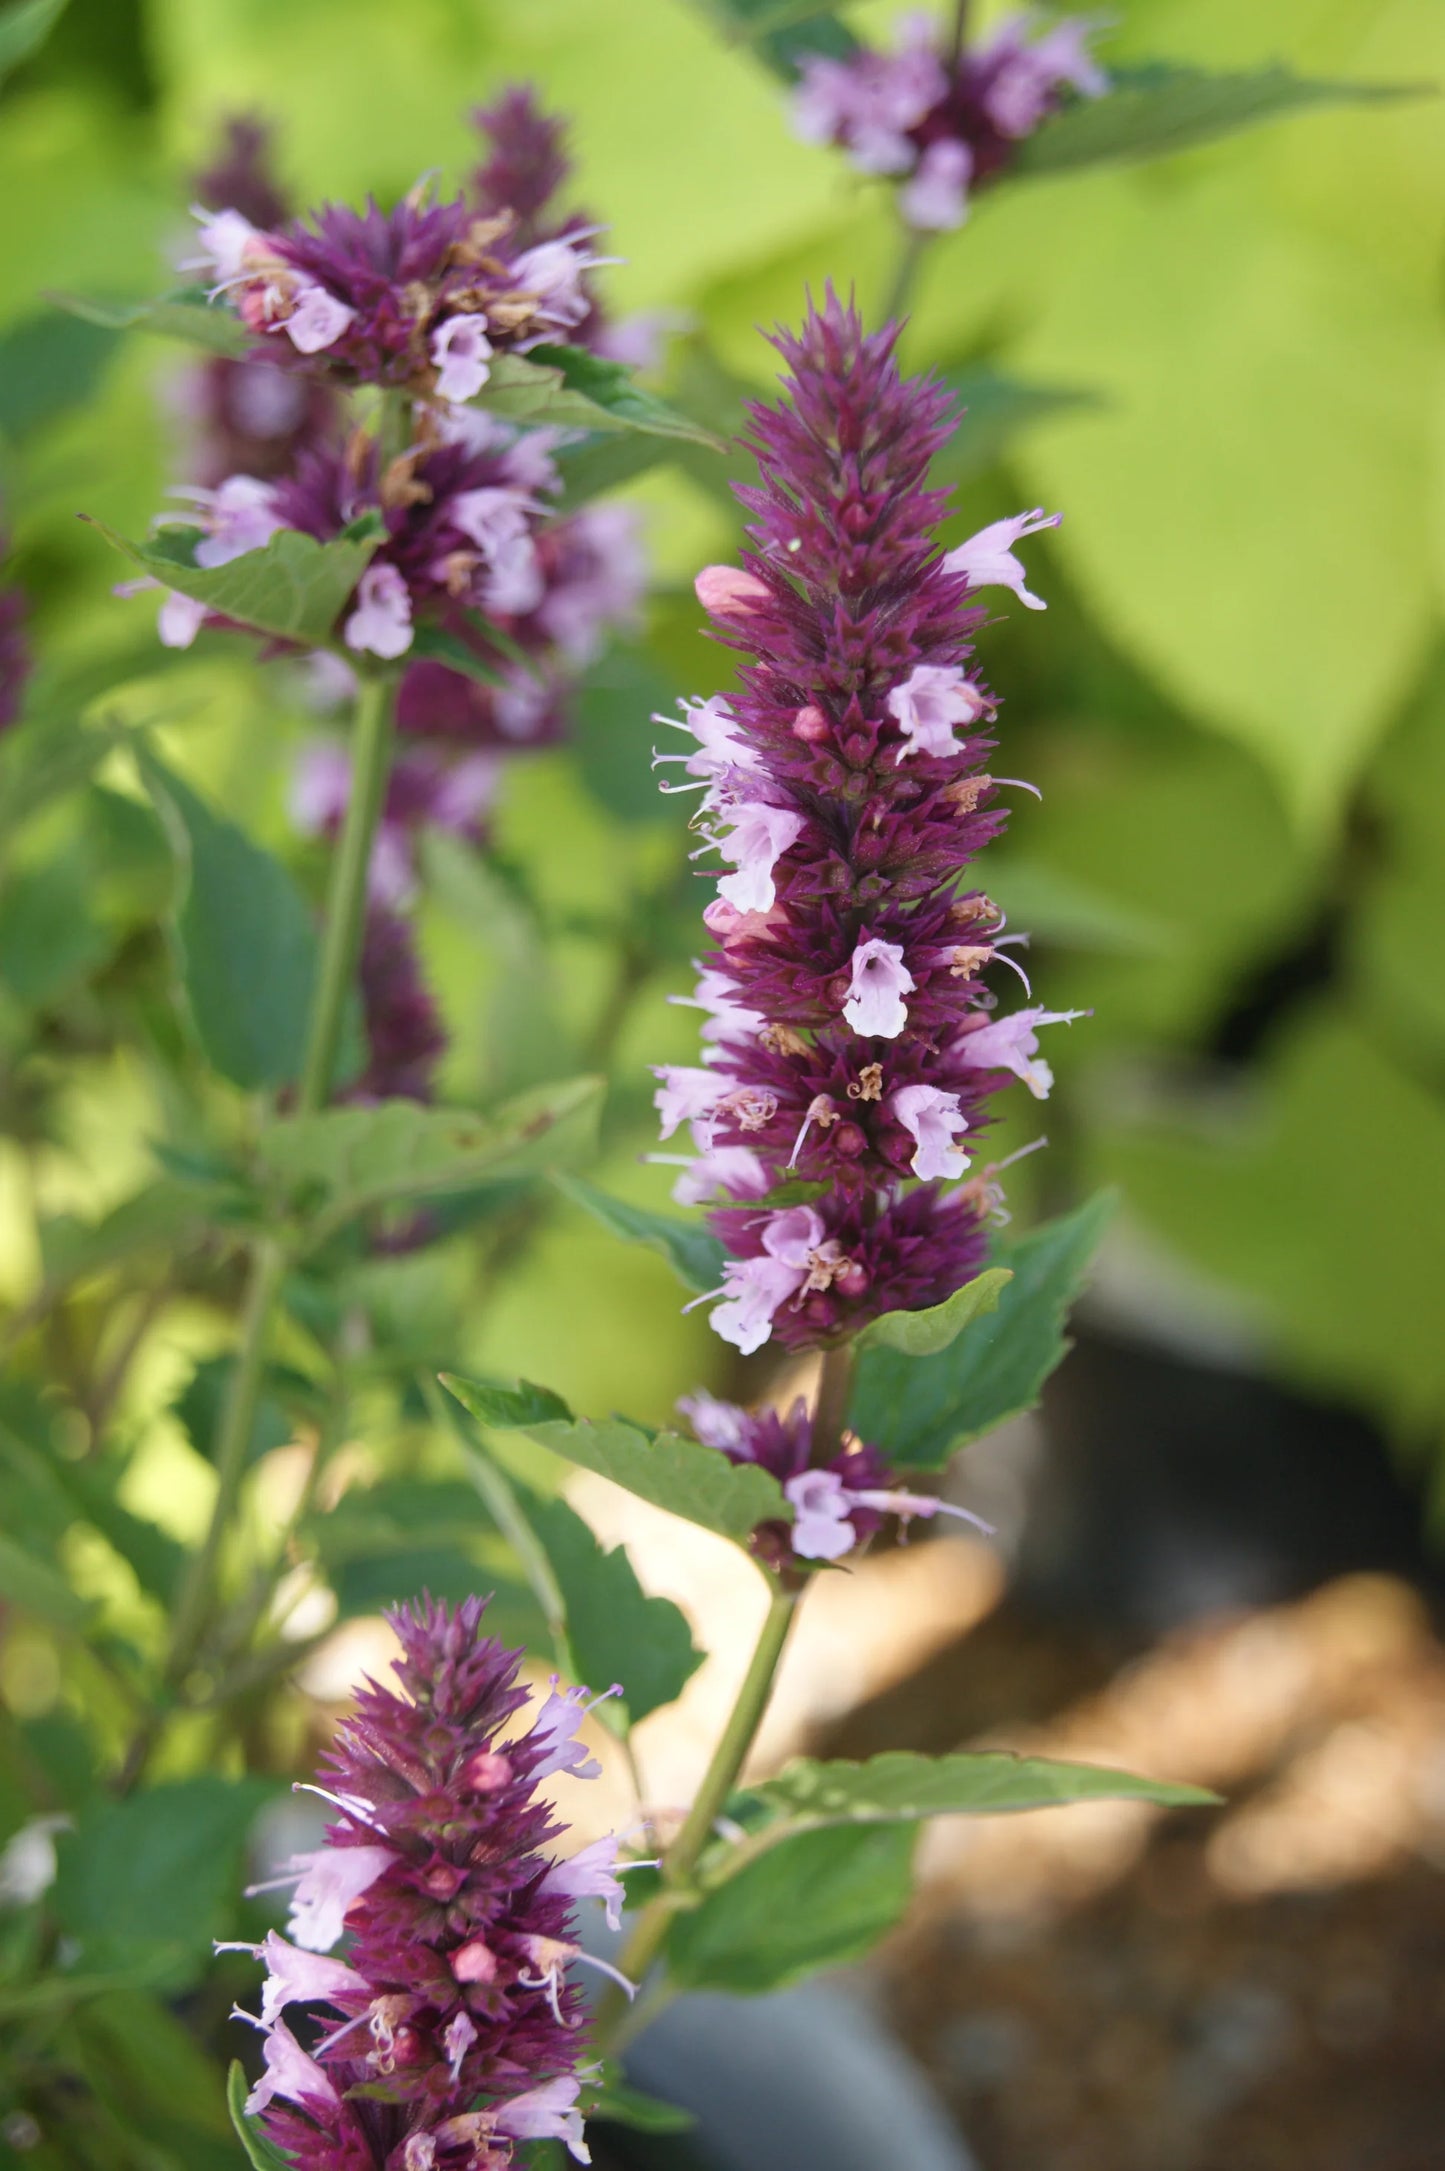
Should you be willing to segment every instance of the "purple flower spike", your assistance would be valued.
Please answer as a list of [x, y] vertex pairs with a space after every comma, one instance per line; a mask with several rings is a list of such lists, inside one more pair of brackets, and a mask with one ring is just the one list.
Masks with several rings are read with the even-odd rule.
[[[682, 773], [664, 789], [701, 794], [693, 825], [725, 866], [703, 920], [715, 938], [693, 1000], [706, 1015], [702, 1064], [658, 1070], [663, 1139], [686, 1129], [700, 1157], [683, 1165], [678, 1200], [716, 1202], [711, 1223], [730, 1253], [711, 1325], [745, 1354], [773, 1339], [792, 1349], [832, 1345], [882, 1312], [935, 1306], [980, 1270], [1002, 1199], [993, 1169], [968, 1176], [993, 1093], [1017, 1079], [1041, 1099], [1052, 1082], [1037, 1030], [1075, 1015], [1032, 1006], [998, 1019], [989, 976], [998, 964], [1022, 976], [996, 905], [965, 882], [968, 864], [1005, 824], [986, 763], [998, 700], [981, 680], [970, 640], [987, 618], [978, 591], [1001, 583], [1038, 608], [1013, 546], [1051, 521], [1038, 511], [993, 524], [944, 557], [933, 539], [947, 496], [927, 488], [928, 465], [952, 427], [949, 398], [933, 382], [899, 378], [893, 329], [869, 336], [833, 296], [798, 335], [776, 340], [791, 370], [782, 403], [750, 410], [762, 481], [739, 492], [753, 516], [743, 567], [707, 567], [696, 584], [719, 639], [744, 655], [738, 694], [688, 704], [676, 726], [692, 748], [656, 756]], [[807, 1203], [767, 1202], [785, 1183], [816, 1187]], [[810, 1496], [810, 1515], [843, 1512]]]
[[[586, 2163], [579, 2109], [585, 2041], [582, 1997], [566, 1972], [577, 1958], [572, 1909], [578, 1897], [598, 1895], [614, 1914], [620, 1894], [614, 1840], [598, 1842], [562, 1860], [548, 1851], [562, 1834], [536, 1784], [564, 1760], [588, 1777], [571, 1737], [583, 1709], [576, 1696], [550, 1696], [528, 1730], [516, 1730], [529, 1694], [516, 1680], [520, 1656], [480, 1633], [486, 1600], [472, 1597], [455, 1608], [424, 1600], [389, 1616], [404, 1648], [395, 1668], [402, 1694], [367, 1681], [323, 1766], [317, 1791], [340, 1811], [324, 1847], [291, 1862], [293, 1944], [273, 1933], [255, 1952], [268, 1963], [260, 2017], [242, 2014], [264, 2032], [264, 2071], [246, 2105], [294, 2171], [499, 2171], [513, 2162], [513, 2140], [555, 2136]], [[345, 1957], [324, 1957], [345, 1931]]]
[[891, 53], [861, 48], [845, 60], [806, 56], [792, 110], [795, 129], [805, 141], [842, 147], [858, 170], [901, 180], [900, 207], [905, 221], [919, 232], [954, 230], [967, 218], [970, 193], [1007, 169], [1016, 148], [1070, 97], [1096, 98], [1108, 93], [1109, 79], [1088, 50], [1088, 39], [1104, 25], [1100, 18], [1064, 18], [1040, 32], [1032, 9], [1002, 21], [985, 43], [952, 52], [945, 22], [912, 13], [901, 21], [899, 42]]

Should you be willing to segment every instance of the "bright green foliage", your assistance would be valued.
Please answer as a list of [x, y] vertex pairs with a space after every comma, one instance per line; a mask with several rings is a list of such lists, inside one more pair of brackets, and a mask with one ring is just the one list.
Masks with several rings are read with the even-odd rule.
[[708, 1890], [694, 1910], [679, 1914], [670, 1931], [666, 1953], [671, 1973], [682, 1986], [753, 1994], [780, 1987], [824, 1968], [860, 1958], [899, 1921], [910, 1899], [915, 1829], [906, 1823], [868, 1827], [854, 1825], [807, 1832], [784, 1840]]
[[[564, 1458], [608, 1478], [659, 1507], [743, 1544], [763, 1520], [792, 1521], [792, 1511], [774, 1477], [755, 1465], [734, 1465], [717, 1450], [668, 1431], [652, 1435], [620, 1419], [601, 1422], [555, 1418], [540, 1421], [499, 1415], [507, 1404], [485, 1385], [444, 1374], [443, 1385], [483, 1423], [511, 1423]], [[527, 1408], [542, 1390], [523, 1388]]]
[[307, 535], [283, 528], [263, 546], [214, 569], [196, 566], [192, 555], [201, 530], [163, 528], [148, 546], [134, 546], [100, 521], [94, 522], [109, 543], [151, 577], [246, 627], [306, 646], [319, 646], [331, 640], [338, 616], [369, 561], [383, 532], [380, 515], [367, 513], [334, 540], [324, 544]]
[[487, 1180], [529, 1173], [586, 1148], [601, 1089], [600, 1080], [584, 1077], [533, 1089], [486, 1117], [399, 1100], [331, 1110], [270, 1125], [258, 1142], [258, 1161], [280, 1196], [308, 1206], [310, 1243], [319, 1245], [356, 1218], [392, 1204], [454, 1191]]
[[29, 58], [41, 48], [64, 9], [67, 0], [11, 0], [11, 4], [0, 11], [0, 82], [13, 69]]
[[862, 1351], [881, 1349], [912, 1357], [928, 1357], [947, 1350], [973, 1321], [996, 1311], [1012, 1274], [1005, 1268], [990, 1268], [981, 1273], [942, 1303], [925, 1311], [884, 1313], [872, 1320], [856, 1338], [855, 1347]]
[[1074, 1212], [998, 1249], [1009, 1274], [987, 1316], [919, 1362], [893, 1348], [867, 1347], [860, 1363], [849, 1418], [861, 1436], [883, 1447], [893, 1460], [912, 1468], [941, 1468], [953, 1450], [1034, 1405], [1045, 1380], [1068, 1351], [1063, 1323], [1084, 1282], [1090, 1260], [1114, 1206], [1113, 1196], [1105, 1192]]
[[685, 439], [711, 448], [716, 442], [710, 433], [640, 386], [630, 368], [567, 345], [542, 345], [531, 348], [526, 356], [510, 354], [496, 357], [479, 405], [506, 418], [536, 424], [596, 431], [637, 431], [658, 437]]
[[[694, 1647], [686, 1618], [670, 1600], [643, 1593], [624, 1547], [605, 1550], [582, 1518], [560, 1498], [533, 1504], [528, 1515], [554, 1572], [564, 1601], [567, 1641], [575, 1677], [597, 1691], [617, 1682], [623, 1691], [620, 1715], [623, 1725], [634, 1724], [678, 1697], [705, 1655]], [[608, 1721], [619, 1706], [610, 1702], [597, 1708]]]
[[211, 353], [233, 358], [241, 357], [254, 342], [233, 311], [220, 302], [211, 303], [203, 289], [183, 289], [172, 294], [132, 304], [110, 303], [76, 295], [56, 295], [56, 302], [78, 320], [111, 331], [139, 330], [193, 344]]

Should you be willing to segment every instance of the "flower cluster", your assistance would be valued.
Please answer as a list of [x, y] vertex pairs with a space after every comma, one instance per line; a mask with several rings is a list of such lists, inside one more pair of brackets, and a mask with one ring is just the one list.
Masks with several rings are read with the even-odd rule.
[[892, 53], [861, 48], [844, 60], [812, 55], [804, 60], [793, 112], [795, 128], [805, 141], [842, 146], [860, 171], [900, 179], [900, 208], [907, 223], [919, 231], [953, 230], [967, 217], [970, 192], [1005, 171], [1021, 142], [1058, 110], [1067, 94], [1096, 98], [1108, 91], [1109, 80], [1087, 48], [1098, 21], [1067, 17], [1043, 28], [1034, 10], [1010, 16], [979, 46], [945, 45], [942, 26], [926, 14], [905, 16]]
[[[465, 371], [463, 332], [446, 332], [448, 361], [408, 375], [389, 365], [370, 374], [405, 388], [406, 440], [385, 453], [369, 430], [350, 431], [340, 387], [365, 377], [355, 325], [324, 354], [355, 362], [320, 374], [298, 369], [297, 327], [324, 305], [303, 299], [249, 358], [204, 363], [184, 404], [199, 430], [184, 522], [195, 527], [194, 562], [214, 569], [263, 546], [283, 528], [326, 542], [369, 513], [380, 518], [383, 539], [339, 617], [337, 647], [309, 660], [307, 695], [324, 708], [348, 696], [356, 683], [344, 656], [404, 664], [396, 701], [403, 751], [394, 765], [371, 871], [371, 915], [361, 972], [372, 1058], [359, 1092], [427, 1097], [442, 1040], [435, 1009], [420, 980], [404, 910], [416, 887], [416, 839], [430, 825], [481, 841], [505, 752], [559, 737], [578, 672], [595, 657], [610, 629], [633, 621], [646, 580], [634, 515], [626, 507], [590, 506], [562, 517], [556, 431], [518, 429], [464, 403], [483, 382]], [[609, 333], [588, 277], [590, 224], [552, 201], [569, 170], [560, 125], [540, 112], [530, 91], [516, 88], [474, 118], [489, 147], [460, 200], [472, 224], [505, 233], [513, 267], [525, 261], [557, 320], [548, 335], [604, 345]], [[374, 281], [365, 337], [383, 345], [419, 296], [411, 250], [443, 214], [414, 200], [391, 217], [324, 212], [308, 226], [286, 221], [284, 197], [269, 168], [267, 131], [248, 120], [231, 122], [222, 158], [197, 183], [205, 231], [221, 237], [260, 233], [310, 247], [322, 235], [364, 237]], [[349, 763], [341, 748], [322, 743], [305, 757], [294, 804], [303, 828], [319, 833], [338, 826], [349, 794]], [[224, 623], [197, 601], [172, 591], [161, 604], [159, 631], [166, 645], [187, 647], [203, 625]]]
[[[0, 578], [0, 730], [6, 729], [18, 719], [32, 668], [32, 655], [26, 631], [27, 599], [22, 589]], [[0, 569], [7, 554], [8, 544], [4, 533], [0, 530]]]
[[[318, 1791], [339, 1813], [321, 1848], [294, 1857], [278, 1883], [294, 1885], [287, 1940], [274, 1932], [253, 1952], [268, 1964], [259, 2017], [238, 2013], [263, 2031], [264, 2070], [245, 2106], [295, 2171], [488, 2171], [511, 2163], [515, 2139], [558, 2137], [586, 2163], [578, 2100], [584, 2086], [581, 1996], [566, 1971], [581, 1956], [574, 1940], [573, 1903], [600, 1896], [615, 1927], [623, 1897], [612, 1838], [561, 1859], [548, 1852], [562, 1832], [536, 1791], [540, 1780], [561, 1770], [586, 1779], [599, 1772], [575, 1734], [588, 1705], [583, 1691], [551, 1691], [524, 1732], [515, 1726], [530, 1698], [517, 1682], [518, 1656], [480, 1633], [486, 1599], [470, 1597], [455, 1609], [426, 1600], [388, 1616], [404, 1648], [394, 1666], [403, 1694], [367, 1682], [323, 1766]], [[306, 2049], [286, 2016], [301, 2008], [312, 2014]], [[345, 1932], [345, 1957], [330, 1956]]]
[[773, 1568], [840, 1559], [873, 1537], [889, 1514], [908, 1521], [942, 1513], [959, 1517], [986, 1531], [989, 1527], [967, 1511], [900, 1487], [880, 1451], [845, 1432], [840, 1449], [827, 1459], [814, 1462], [814, 1426], [804, 1401], [799, 1397], [785, 1413], [766, 1409], [751, 1413], [701, 1390], [676, 1405], [701, 1443], [718, 1449], [734, 1463], [761, 1466], [777, 1479], [793, 1512], [793, 1520], [763, 1523], [753, 1532], [752, 1549]]
[[692, 1000], [706, 1015], [702, 1063], [658, 1070], [663, 1138], [688, 1127], [699, 1157], [684, 1164], [676, 1196], [715, 1205], [710, 1223], [730, 1252], [712, 1326], [745, 1353], [774, 1337], [791, 1348], [829, 1345], [883, 1312], [937, 1305], [979, 1270], [1001, 1199], [994, 1167], [967, 1174], [991, 1094], [1017, 1077], [1041, 1097], [1051, 1084], [1037, 1032], [1065, 1016], [1032, 1004], [999, 1018], [987, 976], [1000, 963], [1022, 977], [1000, 910], [965, 878], [970, 860], [1002, 829], [1001, 784], [986, 768], [997, 701], [972, 662], [971, 637], [987, 616], [977, 592], [1001, 584], [1038, 609], [1014, 545], [1057, 519], [1036, 511], [994, 524], [942, 556], [932, 538], [948, 496], [925, 486], [930, 460], [951, 431], [950, 397], [931, 380], [901, 380], [893, 356], [895, 328], [869, 336], [832, 295], [798, 335], [776, 339], [791, 372], [781, 405], [750, 409], [761, 484], [739, 492], [754, 517], [743, 568], [709, 567], [697, 584], [719, 638], [745, 655], [738, 695], [688, 705], [681, 725], [694, 749], [672, 756], [703, 796], [693, 824], [729, 867], [703, 917], [714, 941]]

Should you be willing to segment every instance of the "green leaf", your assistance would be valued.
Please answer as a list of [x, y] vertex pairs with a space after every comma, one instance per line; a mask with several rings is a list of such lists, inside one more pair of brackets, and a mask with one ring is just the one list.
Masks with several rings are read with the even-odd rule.
[[[566, 1402], [552, 1391], [527, 1381], [518, 1381], [511, 1384], [481, 1380], [456, 1381], [451, 1375], [443, 1375], [444, 1382], [457, 1400], [481, 1423], [503, 1429], [522, 1429], [550, 1421], [570, 1422], [571, 1412]], [[459, 1391], [464, 1384], [465, 1394]]]
[[95, 870], [78, 841], [29, 866], [18, 869], [0, 890], [0, 977], [19, 1002], [38, 1010], [66, 995], [115, 949], [115, 936], [99, 920], [94, 910]]
[[615, 2123], [645, 2133], [665, 2134], [688, 2131], [697, 2123], [694, 2115], [687, 2110], [637, 2090], [609, 2072], [605, 2076], [601, 2095], [587, 2113], [588, 2120]]
[[636, 383], [634, 372], [625, 364], [609, 361], [577, 346], [543, 344], [530, 349], [526, 357], [509, 353], [493, 359], [489, 381], [475, 403], [508, 418], [599, 431], [636, 431], [719, 449], [719, 441], [703, 427]]
[[243, 357], [258, 343], [232, 309], [222, 302], [210, 302], [205, 289], [191, 288], [132, 304], [61, 293], [48, 296], [56, 307], [81, 320], [108, 331], [121, 332], [134, 329], [180, 340], [231, 359]]
[[388, 1205], [460, 1189], [485, 1179], [529, 1172], [590, 1147], [604, 1083], [586, 1076], [539, 1087], [511, 1100], [490, 1116], [432, 1107], [401, 1099], [289, 1119], [268, 1126], [258, 1142], [257, 1157], [263, 1169], [290, 1201], [309, 1206], [308, 1240], [319, 1245], [356, 1217]]
[[833, 11], [812, 0], [700, 0], [704, 10], [730, 44], [751, 46], [773, 71], [789, 80], [795, 76], [800, 58], [816, 52], [831, 58], [844, 58], [857, 49], [858, 41]]
[[0, 11], [0, 81], [43, 47], [69, 0], [13, 0], [13, 4]]
[[1220, 1799], [1207, 1789], [1153, 1780], [1102, 1767], [987, 1750], [933, 1758], [912, 1752], [888, 1752], [864, 1762], [797, 1760], [775, 1778], [748, 1789], [749, 1799], [760, 1801], [785, 1822], [787, 1832], [822, 1829], [840, 1824], [873, 1824], [915, 1820], [942, 1814], [1000, 1814], [1088, 1800], [1139, 1800], [1167, 1807], [1206, 1806]]
[[[608, 1478], [649, 1502], [744, 1545], [757, 1524], [771, 1520], [792, 1521], [792, 1511], [774, 1477], [755, 1465], [733, 1465], [721, 1452], [667, 1431], [652, 1435], [622, 1419], [595, 1423], [585, 1420], [527, 1422], [516, 1427], [563, 1458]], [[495, 1390], [445, 1373], [441, 1384], [482, 1423], [501, 1424], [512, 1421], [496, 1416]]]
[[638, 433], [596, 431], [559, 450], [555, 460], [564, 483], [559, 509], [568, 512], [676, 457], [677, 447], [666, 439]]
[[203, 1206], [192, 1186], [163, 1178], [133, 1194], [92, 1224], [68, 1215], [57, 1215], [41, 1224], [40, 1236], [45, 1290], [49, 1292], [109, 1271], [112, 1267], [147, 1253], [182, 1249], [204, 1226]]
[[424, 624], [416, 627], [409, 655], [417, 659], [435, 661], [481, 684], [493, 686], [503, 683], [504, 675], [498, 664], [481, 656], [465, 641], [442, 627]]
[[916, 1358], [934, 1355], [948, 1349], [971, 1321], [997, 1310], [1002, 1292], [1012, 1277], [1009, 1269], [990, 1267], [937, 1306], [917, 1312], [902, 1311], [880, 1315], [868, 1324], [856, 1338], [855, 1347], [860, 1351], [883, 1348]]
[[[226, 1354], [200, 1362], [173, 1406], [196, 1452], [213, 1461], [219, 1429], [236, 1366], [235, 1358]], [[254, 1414], [246, 1459], [249, 1463], [276, 1448], [288, 1444], [295, 1436], [295, 1427], [281, 1402], [263, 1386]]]
[[92, 1615], [91, 1603], [75, 1593], [58, 1571], [0, 1532], [0, 1600], [61, 1631], [72, 1632], [82, 1628]]
[[725, 1255], [723, 1246], [703, 1225], [635, 1206], [610, 1196], [581, 1178], [565, 1175], [554, 1178], [557, 1188], [621, 1239], [642, 1244], [664, 1256], [687, 1288], [704, 1293], [715, 1291], [721, 1284]]
[[676, 680], [665, 673], [644, 651], [618, 645], [589, 668], [575, 698], [574, 756], [584, 785], [601, 807], [624, 823], [651, 823], [673, 819], [674, 806], [659, 789], [649, 758], [660, 734], [651, 717], [674, 706], [679, 690]]
[[77, 717], [69, 715], [60, 718], [38, 717], [19, 723], [0, 740], [0, 842], [8, 838], [53, 800], [86, 784], [113, 748], [122, 741], [122, 734], [82, 726]]
[[198, 1039], [210, 1064], [231, 1082], [245, 1089], [284, 1085], [298, 1076], [304, 1056], [317, 959], [317, 938], [310, 911], [287, 870], [232, 823], [215, 814], [188, 785], [144, 751], [138, 765], [188, 878], [175, 923], [181, 974]]
[[1014, 172], [1045, 175], [1101, 163], [1138, 160], [1173, 154], [1258, 123], [1314, 107], [1354, 103], [1384, 103], [1431, 94], [1433, 87], [1425, 84], [1378, 84], [1305, 79], [1279, 64], [1250, 73], [1213, 73], [1168, 62], [1112, 71], [1110, 92], [1097, 100], [1077, 100], [1019, 147]]
[[942, 1467], [954, 1449], [1035, 1404], [1044, 1381], [1070, 1347], [1063, 1331], [1068, 1309], [1082, 1287], [1091, 1258], [1116, 1203], [1115, 1194], [1104, 1191], [1078, 1209], [997, 1250], [1013, 1277], [999, 1297], [996, 1313], [939, 1354], [918, 1361], [879, 1347], [867, 1350], [858, 1365], [849, 1423], [896, 1462], [915, 1469]]
[[900, 1919], [910, 1900], [915, 1829], [906, 1823], [874, 1826], [839, 1826], [786, 1838], [707, 1892], [695, 1910], [677, 1915], [668, 1936], [667, 1957], [670, 1975], [680, 1986], [754, 1994], [779, 1987], [824, 1968], [860, 1958]]
[[60, 1928], [77, 1943], [76, 1964], [90, 1970], [141, 1964], [168, 1990], [184, 1990], [199, 1979], [209, 1961], [211, 1942], [229, 1920], [239, 1891], [241, 1846], [259, 1808], [273, 1790], [267, 1782], [205, 1775], [145, 1789], [121, 1801], [99, 1800], [80, 1814], [74, 1830], [57, 1837], [58, 1872], [51, 1899]]
[[[564, 1600], [567, 1638], [575, 1675], [598, 1690], [615, 1682], [622, 1687], [627, 1724], [636, 1724], [656, 1709], [675, 1701], [704, 1657], [694, 1646], [686, 1617], [670, 1600], [644, 1594], [624, 1547], [605, 1550], [582, 1517], [560, 1499], [533, 1502], [527, 1514], [551, 1564]], [[598, 1714], [605, 1717], [616, 1707], [604, 1704]]]
[[245, 2105], [249, 2092], [249, 2085], [239, 2060], [232, 2059], [228, 2071], [226, 2089], [226, 2100], [232, 2124], [253, 2171], [292, 2171], [292, 2164], [269, 2140], [257, 2121], [246, 2114]]
[[386, 531], [380, 513], [368, 512], [335, 539], [324, 544], [299, 531], [282, 529], [265, 545], [216, 568], [200, 568], [192, 561], [198, 530], [163, 529], [145, 546], [133, 544], [100, 521], [84, 515], [116, 550], [165, 587], [191, 597], [227, 619], [271, 636], [308, 647], [323, 645], [332, 637], [337, 619]]
[[933, 460], [931, 480], [937, 488], [970, 480], [997, 462], [1007, 452], [1014, 440], [1038, 423], [1052, 420], [1065, 412], [1104, 405], [1100, 394], [1080, 388], [1034, 384], [1003, 375], [986, 364], [940, 372], [942, 382], [959, 399], [963, 412], [958, 426]]
[[113, 335], [96, 326], [51, 310], [23, 318], [0, 335], [0, 432], [16, 443], [62, 413], [87, 401], [95, 392], [115, 346]]

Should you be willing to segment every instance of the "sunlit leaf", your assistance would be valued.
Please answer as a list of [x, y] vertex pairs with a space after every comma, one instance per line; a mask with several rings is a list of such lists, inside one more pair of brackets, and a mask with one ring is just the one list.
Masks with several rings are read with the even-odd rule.
[[61, 293], [49, 297], [58, 308], [81, 320], [108, 331], [138, 330], [196, 345], [212, 353], [235, 359], [243, 356], [258, 343], [232, 309], [220, 302], [210, 302], [204, 289], [194, 288], [133, 303], [127, 303]]
[[625, 364], [609, 361], [584, 349], [561, 345], [538, 345], [525, 356], [511, 354], [496, 357], [478, 404], [491, 411], [517, 420], [596, 431], [633, 431], [717, 447], [713, 434], [637, 383], [634, 372]]
[[1064, 1332], [1068, 1309], [1082, 1287], [1091, 1258], [1116, 1202], [1106, 1191], [1073, 1212], [998, 1250], [1013, 1279], [998, 1294], [996, 1311], [935, 1355], [918, 1359], [876, 1347], [866, 1350], [858, 1366], [849, 1419], [860, 1435], [881, 1447], [891, 1460], [915, 1468], [941, 1468], [954, 1448], [1034, 1405], [1043, 1383], [1070, 1347]]
[[912, 1357], [927, 1357], [948, 1349], [971, 1322], [998, 1309], [1001, 1294], [1011, 1278], [1009, 1269], [989, 1268], [974, 1278], [942, 1303], [927, 1310], [890, 1312], [875, 1317], [855, 1339], [857, 1350], [885, 1349]]
[[[655, 1505], [743, 1544], [761, 1521], [792, 1519], [792, 1511], [774, 1477], [756, 1465], [734, 1465], [719, 1451], [667, 1431], [652, 1435], [620, 1418], [599, 1422], [554, 1419], [522, 1422], [518, 1429], [564, 1458], [608, 1478]], [[483, 1423], [505, 1424], [492, 1388], [445, 1373], [441, 1383]]]
[[678, 1914], [668, 1932], [667, 1955], [670, 1975], [682, 1986], [753, 1994], [777, 1988], [825, 1968], [863, 1957], [901, 1917], [910, 1899], [915, 1829], [905, 1822], [888, 1825], [843, 1825], [799, 1834], [752, 1858], [733, 1875], [709, 1890], [695, 1910]]
[[1280, 64], [1253, 72], [1215, 73], [1167, 62], [1111, 71], [1111, 89], [1104, 98], [1075, 101], [1020, 146], [1014, 171], [1045, 175], [1095, 164], [1158, 157], [1188, 149], [1248, 126], [1312, 108], [1342, 104], [1388, 103], [1429, 93], [1426, 85], [1335, 82], [1302, 78]]
[[340, 613], [386, 530], [381, 515], [368, 511], [339, 536], [324, 544], [296, 530], [281, 529], [263, 546], [212, 569], [196, 566], [193, 556], [199, 530], [163, 529], [146, 545], [133, 544], [98, 519], [90, 522], [117, 551], [162, 585], [192, 598], [222, 617], [271, 636], [312, 648], [331, 639]]

